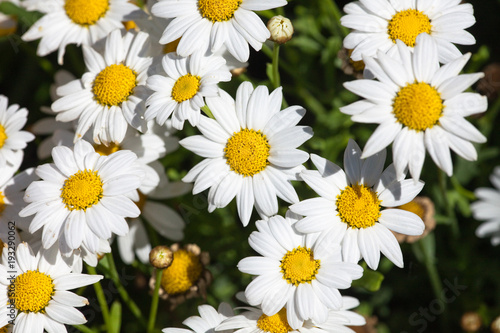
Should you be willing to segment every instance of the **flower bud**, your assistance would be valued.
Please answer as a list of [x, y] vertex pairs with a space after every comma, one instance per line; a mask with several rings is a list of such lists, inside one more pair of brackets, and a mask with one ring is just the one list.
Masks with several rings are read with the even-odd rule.
[[500, 333], [500, 317], [498, 317], [492, 322], [491, 327], [491, 332], [496, 333]]
[[152, 249], [149, 255], [149, 260], [152, 266], [153, 266], [158, 269], [163, 269], [168, 268], [171, 264], [173, 260], [173, 253], [170, 249], [170, 248], [166, 246], [160, 245]]
[[294, 30], [291, 21], [287, 18], [280, 15], [275, 16], [268, 21], [267, 25], [268, 31], [269, 29], [271, 35], [270, 40], [279, 44], [283, 44], [289, 41], [292, 37]]
[[480, 328], [482, 324], [481, 318], [480, 317], [478, 313], [474, 312], [467, 312], [462, 315], [461, 322], [461, 326], [464, 331], [469, 332], [477, 332]]

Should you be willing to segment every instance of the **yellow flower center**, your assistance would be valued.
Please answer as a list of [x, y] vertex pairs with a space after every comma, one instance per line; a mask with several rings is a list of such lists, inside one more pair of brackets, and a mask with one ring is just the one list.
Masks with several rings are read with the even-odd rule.
[[171, 42], [164, 45], [163, 49], [163, 53], [165, 54], [173, 52], [176, 52], [178, 44], [179, 44], [181, 38], [179, 38]]
[[98, 145], [94, 145], [94, 148], [96, 152], [102, 156], [107, 156], [120, 150], [120, 146], [119, 145], [114, 143], [111, 143], [107, 146], [103, 144]]
[[96, 77], [93, 84], [92, 91], [97, 102], [102, 105], [111, 106], [118, 106], [123, 102], [132, 94], [137, 84], [136, 79], [137, 73], [128, 67], [122, 64], [112, 64], [101, 71]]
[[244, 129], [239, 132], [235, 133], [228, 140], [225, 148], [224, 148], [226, 163], [230, 166], [231, 170], [244, 176], [252, 176], [264, 170], [269, 163], [268, 158], [269, 156], [270, 146], [265, 135], [258, 131], [251, 129]]
[[393, 102], [393, 112], [398, 122], [411, 129], [418, 131], [423, 131], [437, 124], [443, 112], [444, 107], [439, 92], [428, 84], [423, 82], [416, 82], [412, 84], [408, 84], [399, 91]]
[[320, 267], [320, 260], [315, 260], [312, 249], [299, 246], [291, 251], [287, 252], [282, 259], [280, 267], [284, 278], [287, 282], [296, 286], [302, 283], [309, 283], [316, 278], [316, 275]]
[[7, 333], [10, 325], [9, 324], [5, 326], [1, 328], [0, 329], [0, 333]]
[[6, 141], [8, 137], [6, 133], [5, 129], [1, 124], [0, 126], [0, 148], [2, 148], [4, 146], [5, 142]]
[[349, 61], [355, 72], [363, 72], [364, 68], [365, 68], [365, 64], [363, 60], [355, 61], [353, 61], [351, 57], [353, 50], [354, 49], [349, 49], [348, 51]]
[[147, 199], [147, 196], [140, 191], [138, 191], [139, 196], [139, 200], [136, 202], [135, 203], [136, 205], [139, 209], [142, 212]]
[[404, 42], [407, 46], [414, 47], [415, 45], [416, 37], [421, 33], [430, 33], [432, 26], [427, 15], [420, 11], [413, 9], [407, 9], [395, 14], [389, 22], [388, 27], [388, 36], [395, 44], [398, 39]]
[[206, 18], [213, 22], [218, 22], [227, 21], [233, 18], [235, 11], [238, 9], [242, 2], [242, 0], [198, 0], [198, 8], [202, 17]]
[[353, 185], [351, 186], [347, 186], [337, 197], [336, 205], [337, 207], [338, 215], [343, 222], [348, 224], [352, 228], [365, 228], [373, 226], [379, 218], [381, 214], [380, 209], [380, 205], [381, 201], [378, 199], [377, 194], [365, 185]]
[[414, 200], [407, 203], [397, 207], [396, 208], [408, 211], [413, 213], [417, 215], [422, 219], [424, 219], [424, 215], [425, 211], [423, 206], [418, 203]]
[[269, 316], [262, 314], [257, 321], [257, 327], [265, 332], [274, 333], [286, 333], [294, 331], [288, 323], [287, 319], [287, 315], [286, 308], [282, 308], [279, 312], [271, 316]]
[[203, 270], [203, 266], [200, 261], [198, 256], [188, 251], [182, 249], [175, 252], [174, 251], [172, 264], [162, 272], [161, 285], [168, 294], [173, 295], [183, 293], [189, 290], [198, 280]]
[[72, 210], [84, 210], [98, 203], [103, 195], [103, 184], [99, 176], [96, 171], [86, 170], [82, 171], [80, 170], [65, 181], [61, 191], [61, 198], [67, 209]]
[[94, 25], [97, 21], [105, 15], [109, 8], [109, 0], [66, 0], [65, 3], [64, 8], [68, 17], [75, 23], [84, 26]]
[[19, 311], [26, 312], [43, 312], [54, 294], [54, 285], [51, 277], [41, 272], [30, 270], [16, 277], [14, 284], [15, 288], [15, 292], [11, 294], [12, 297], [10, 301]]
[[1, 256], [3, 251], [4, 245], [3, 241], [0, 239], [0, 258]]
[[0, 20], [0, 37], [7, 36], [15, 33], [17, 29], [17, 18], [14, 16], [5, 16], [1, 22]]
[[5, 201], [5, 196], [1, 190], [0, 193], [0, 217], [1, 215], [1, 214], [4, 210], [6, 206]]
[[123, 25], [126, 30], [135, 30], [137, 28], [137, 24], [132, 20], [128, 21], [126, 21], [122, 22]]
[[172, 98], [179, 103], [184, 102], [182, 101], [188, 100], [195, 96], [199, 89], [200, 83], [200, 76], [194, 76], [190, 74], [186, 74], [186, 75], [179, 77], [176, 81], [172, 89]]

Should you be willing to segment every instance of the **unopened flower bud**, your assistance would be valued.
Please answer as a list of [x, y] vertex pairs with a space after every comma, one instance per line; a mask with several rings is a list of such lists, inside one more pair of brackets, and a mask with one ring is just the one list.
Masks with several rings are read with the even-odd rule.
[[474, 312], [467, 312], [462, 315], [461, 322], [461, 326], [464, 331], [469, 332], [477, 332], [480, 328], [482, 324], [481, 318], [480, 317], [478, 313]]
[[283, 44], [289, 41], [292, 37], [294, 30], [291, 21], [287, 18], [280, 15], [272, 17], [267, 24], [268, 31], [269, 30], [271, 35], [270, 40], [279, 44]]
[[173, 260], [173, 253], [170, 249], [169, 247], [161, 245], [162, 246], [157, 246], [151, 250], [151, 251], [149, 255], [149, 260], [152, 266], [153, 266], [158, 269], [163, 269], [168, 268], [171, 264]]

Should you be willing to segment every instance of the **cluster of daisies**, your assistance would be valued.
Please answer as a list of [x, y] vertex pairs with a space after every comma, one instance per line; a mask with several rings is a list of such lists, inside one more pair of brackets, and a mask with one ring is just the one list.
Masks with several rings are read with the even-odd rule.
[[[299, 105], [282, 109], [283, 90], [242, 83], [233, 97], [217, 86], [232, 79], [231, 70], [247, 66], [250, 48], [259, 51], [271, 34], [255, 12], [285, 6], [286, 0], [150, 0], [142, 8], [126, 0], [22, 0], [19, 5], [45, 14], [21, 37], [26, 41], [39, 40], [37, 54], [41, 57], [58, 50], [58, 62], [62, 65], [67, 44], [81, 45], [87, 72], [77, 79], [65, 71], [56, 74], [51, 106], [41, 110], [48, 115], [23, 132], [28, 112], [0, 96], [0, 237], [3, 243], [0, 267], [0, 332], [66, 332], [65, 324], [78, 325], [87, 322], [76, 308], [89, 302], [69, 290], [98, 282], [103, 276], [82, 274], [83, 262], [94, 267], [116, 238], [118, 252], [125, 263], [148, 262], [151, 247], [145, 222], [170, 241], [182, 241], [185, 224], [177, 212], [160, 201], [184, 194], [208, 191], [208, 212], [227, 206], [235, 198], [240, 222], [247, 227], [254, 211], [260, 216], [248, 241], [258, 255], [241, 259], [238, 270], [256, 277], [237, 298], [249, 306], [234, 310], [224, 302], [217, 310], [207, 305], [199, 307], [200, 317], [189, 317], [184, 323], [195, 332], [353, 332], [348, 326], [364, 325], [364, 318], [352, 311], [360, 301], [340, 294], [363, 275], [362, 258], [373, 271], [378, 268], [381, 253], [400, 268], [404, 258], [394, 233], [418, 237], [425, 231], [422, 216], [401, 207], [413, 201], [425, 186], [420, 176], [427, 151], [435, 164], [450, 176], [453, 172], [450, 149], [469, 161], [478, 158], [473, 143], [484, 143], [486, 138], [464, 118], [487, 110], [486, 97], [466, 91], [482, 74], [460, 74], [471, 54], [462, 55], [455, 44], [474, 44], [474, 37], [464, 30], [474, 24], [473, 7], [458, 0], [361, 0], [347, 4], [341, 23], [352, 30], [343, 43], [351, 52], [352, 61], [364, 61], [364, 78], [345, 83], [345, 88], [363, 98], [339, 110], [356, 122], [379, 124], [362, 150], [353, 139], [345, 149], [342, 168], [326, 158], [297, 149], [314, 135], [310, 126], [298, 125], [307, 111]], [[211, 278], [204, 266], [209, 259], [197, 246], [174, 246], [172, 266], [164, 270], [160, 291], [171, 299], [205, 289]], [[494, 234], [493, 243], [500, 243], [498, 192], [481, 188], [476, 195], [483, 200], [473, 206], [477, 218], [489, 220], [478, 231], [479, 235]], [[178, 182], [169, 181], [160, 160], [180, 146], [204, 158]], [[20, 170], [25, 146], [36, 136], [44, 137], [38, 147], [38, 158], [49, 162], [32, 169]], [[318, 196], [300, 201], [292, 182], [304, 181]], [[201, 133], [178, 140], [173, 132], [183, 129], [186, 120]], [[290, 206], [285, 216], [278, 215], [280, 198]], [[386, 148], [392, 143], [392, 162], [386, 167]], [[491, 181], [500, 188], [500, 173], [497, 169]], [[278, 23], [274, 33], [289, 29], [286, 23]], [[309, 170], [303, 165], [309, 159], [316, 169]], [[187, 332], [183, 329], [166, 328], [164, 332]]]

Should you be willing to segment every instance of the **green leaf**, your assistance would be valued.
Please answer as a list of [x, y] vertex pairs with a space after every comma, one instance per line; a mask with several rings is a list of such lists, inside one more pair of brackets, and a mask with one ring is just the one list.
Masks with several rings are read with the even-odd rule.
[[355, 287], [360, 287], [366, 290], [371, 292], [375, 292], [379, 290], [381, 286], [381, 284], [384, 279], [384, 275], [379, 272], [371, 270], [368, 268], [364, 267], [363, 275], [360, 279], [353, 281], [352, 286]]
[[120, 302], [118, 301], [114, 301], [111, 307], [110, 314], [110, 319], [109, 326], [110, 324], [109, 332], [112, 333], [118, 333], [120, 332], [121, 324], [122, 306]]

